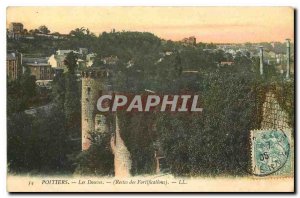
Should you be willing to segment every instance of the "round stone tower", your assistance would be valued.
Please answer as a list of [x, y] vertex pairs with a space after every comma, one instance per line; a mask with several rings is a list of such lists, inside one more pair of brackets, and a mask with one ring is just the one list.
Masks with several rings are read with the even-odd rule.
[[[91, 143], [91, 132], [102, 133], [110, 132], [112, 136], [111, 137], [111, 148], [114, 155], [115, 177], [129, 177], [132, 163], [130, 153], [120, 135], [121, 131], [119, 127], [118, 120], [116, 114], [114, 115], [109, 112], [104, 113], [97, 110], [97, 101], [101, 95], [112, 95], [113, 91], [112, 86], [110, 83], [111, 72], [107, 70], [98, 68], [91, 68], [82, 72], [82, 97], [81, 101], [82, 109], [82, 150], [86, 150], [90, 147]], [[115, 119], [116, 126], [111, 126]]]
[[87, 150], [91, 144], [90, 139], [90, 132], [107, 132], [108, 128], [106, 117], [106, 115], [101, 113], [97, 110], [97, 101], [101, 95], [106, 94], [110, 94], [111, 85], [109, 83], [109, 79], [110, 75], [109, 71], [103, 69], [97, 68], [93, 68], [82, 72], [82, 96], [81, 100], [82, 112], [82, 150]]

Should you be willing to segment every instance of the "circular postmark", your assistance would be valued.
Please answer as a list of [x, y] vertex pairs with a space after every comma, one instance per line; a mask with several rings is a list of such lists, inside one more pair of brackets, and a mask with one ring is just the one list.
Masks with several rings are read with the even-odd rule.
[[282, 168], [285, 164], [288, 158], [290, 150], [290, 146], [288, 138], [284, 132], [280, 130], [271, 129], [269, 130], [262, 130], [254, 131], [252, 137], [252, 165], [254, 174], [260, 176], [265, 176], [273, 173], [277, 171]]

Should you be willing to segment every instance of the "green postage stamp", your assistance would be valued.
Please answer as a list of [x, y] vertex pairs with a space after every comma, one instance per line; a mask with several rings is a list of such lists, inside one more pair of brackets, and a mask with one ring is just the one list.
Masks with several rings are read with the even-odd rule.
[[292, 152], [291, 145], [291, 139], [290, 134], [287, 135], [284, 131], [277, 129], [270, 129], [268, 130], [257, 130], [251, 131], [251, 136], [252, 166], [253, 174], [260, 176], [264, 176], [271, 175], [277, 172], [279, 175], [290, 174], [291, 172], [291, 157]]

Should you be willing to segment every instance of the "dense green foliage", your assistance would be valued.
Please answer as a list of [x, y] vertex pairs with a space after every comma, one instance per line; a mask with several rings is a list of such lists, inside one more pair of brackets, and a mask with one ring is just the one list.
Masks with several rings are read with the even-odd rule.
[[188, 115], [180, 114], [171, 116], [164, 114], [158, 121], [158, 131], [166, 153], [166, 158], [172, 172], [176, 175], [205, 175], [228, 174], [234, 175], [246, 173], [249, 167], [249, 131], [255, 127], [255, 93], [252, 88], [253, 84], [253, 77], [248, 74], [241, 74], [236, 76], [234, 72], [218, 71], [208, 78], [205, 78], [205, 82], [200, 93], [202, 96], [202, 101], [201, 105], [204, 109], [202, 113], [192, 113]]
[[66, 126], [70, 135], [77, 138], [81, 136], [81, 106], [80, 102], [81, 98], [81, 91], [80, 93], [81, 88], [80, 83], [76, 80], [78, 79], [76, 75], [75, 76], [76, 62], [77, 58], [72, 52], [67, 55], [67, 56], [65, 61], [68, 69], [68, 72], [64, 75], [65, 81], [65, 86], [64, 84], [65, 89], [63, 93], [61, 94], [64, 94], [64, 113], [66, 120]]
[[91, 133], [91, 145], [89, 149], [85, 151], [83, 151], [77, 156], [75, 160], [77, 164], [75, 171], [75, 174], [86, 175], [90, 175], [94, 176], [96, 175], [105, 176], [111, 176], [113, 175], [114, 167], [114, 160], [113, 155], [111, 151], [110, 144], [110, 138], [111, 138], [110, 134], [99, 134], [92, 132]]
[[[10, 172], [15, 173], [34, 173], [38, 174], [45, 173], [59, 174], [66, 173], [72, 173], [75, 168], [73, 164], [81, 148], [80, 135], [81, 137], [81, 110], [80, 99], [81, 95], [77, 76], [73, 72], [68, 72], [54, 78], [53, 85], [52, 100], [50, 104], [47, 104], [45, 109], [37, 108], [33, 108], [36, 112], [31, 115], [27, 115], [23, 111], [31, 106], [25, 102], [31, 99], [35, 92], [31, 89], [35, 89], [35, 80], [31, 80], [32, 77], [23, 76], [20, 80], [23, 86], [19, 85], [19, 88], [14, 88], [19, 81], [8, 82], [15, 86], [8, 86], [8, 99], [13, 98], [18, 102], [12, 101], [8, 108], [8, 163]], [[19, 105], [16, 94], [23, 94], [19, 100], [24, 101], [24, 107], [19, 107], [15, 111], [15, 105]], [[68, 60], [74, 63], [75, 59], [72, 57]]]
[[[155, 173], [155, 167], [154, 154], [159, 144], [163, 151], [168, 165], [172, 174], [188, 176], [203, 175], [236, 175], [247, 174], [250, 165], [249, 148], [249, 131], [259, 127], [261, 113], [260, 109], [266, 90], [275, 85], [278, 96], [284, 109], [289, 113], [292, 126], [294, 122], [294, 81], [286, 82], [276, 73], [274, 65], [266, 65], [264, 77], [258, 76], [258, 58], [250, 58], [250, 54], [244, 55], [239, 53], [234, 57], [219, 50], [211, 51], [217, 47], [212, 44], [199, 43], [193, 46], [185, 46], [178, 42], [164, 41], [150, 33], [130, 32], [119, 32], [103, 33], [97, 37], [85, 28], [78, 28], [70, 32], [69, 38], [58, 40], [38, 38], [34, 40], [12, 41], [8, 42], [8, 48], [13, 48], [25, 53], [37, 53], [48, 56], [58, 49], [75, 49], [79, 47], [85, 47], [98, 54], [92, 67], [100, 67], [108, 69], [112, 72], [113, 76], [110, 83], [115, 91], [136, 94], [146, 94], [148, 89], [158, 94], [178, 94], [183, 93], [196, 94], [200, 96], [200, 104], [204, 110], [200, 113], [127, 113], [119, 113], [121, 133], [127, 147], [131, 154], [133, 175]], [[51, 101], [55, 106], [47, 113], [39, 113], [36, 118], [21, 113], [30, 106], [27, 99], [34, 96], [34, 80], [26, 76], [19, 81], [8, 83], [8, 157], [9, 167], [12, 172], [60, 172], [67, 171], [83, 174], [113, 175], [113, 157], [109, 145], [111, 134], [92, 134], [92, 145], [88, 150], [80, 153], [81, 110], [80, 105], [80, 85], [77, 77], [76, 58], [72, 52], [67, 57], [65, 62], [69, 68], [68, 72], [54, 78]], [[118, 62], [114, 65], [105, 65], [101, 59], [109, 56], [118, 56]], [[234, 65], [221, 67], [217, 64], [221, 61], [235, 61]], [[275, 47], [278, 51], [282, 50], [282, 45], [276, 44]], [[44, 27], [41, 31], [48, 31]], [[281, 101], [283, 97], [289, 99]], [[128, 62], [134, 63], [129, 66]]]
[[15, 173], [49, 174], [66, 173], [70, 173], [72, 164], [68, 158], [69, 153], [73, 152], [68, 138], [65, 132], [63, 114], [59, 111], [51, 111], [50, 113], [38, 112], [39, 116], [38, 118], [27, 115], [23, 113], [17, 113], [9, 117], [7, 126], [8, 130], [8, 154], [7, 152], [8, 160], [8, 167], [10, 172]]
[[155, 169], [155, 162], [154, 155], [155, 145], [153, 144], [157, 139], [157, 134], [153, 129], [154, 119], [153, 121], [154, 115], [151, 113], [139, 113], [133, 114], [129, 113], [125, 114], [126, 113], [118, 115], [120, 119], [120, 126], [122, 134], [121, 135], [125, 142], [131, 155], [132, 165], [131, 173], [134, 175], [149, 173], [153, 173]]
[[35, 77], [30, 75], [27, 71], [21, 78], [14, 81], [9, 81], [8, 79], [7, 86], [7, 114], [10, 115], [13, 113], [23, 111], [32, 105], [33, 102], [38, 103], [37, 98], [36, 99], [37, 94], [35, 82]]
[[[176, 175], [182, 175], [233, 174], [242, 174], [247, 173], [249, 166], [249, 150], [248, 139], [249, 131], [257, 126], [255, 114], [256, 110], [255, 90], [253, 88], [257, 79], [257, 74], [252, 71], [252, 61], [244, 57], [237, 57], [235, 61], [242, 64], [222, 68], [218, 68], [213, 61], [213, 58], [210, 59], [211, 54], [201, 55], [206, 53], [200, 49], [194, 50], [188, 47], [182, 49], [181, 53], [175, 53], [161, 62], [155, 74], [156, 79], [147, 80], [148, 76], [143, 76], [138, 81], [131, 80], [130, 83], [137, 83], [133, 87], [143, 87], [139, 90], [134, 90], [137, 92], [149, 87], [153, 88], [160, 93], [177, 94], [187, 92], [200, 95], [201, 99], [200, 103], [204, 109], [204, 113], [182, 113], [172, 114], [168, 113], [144, 114], [126, 114], [120, 119], [125, 123], [121, 126], [124, 139], [132, 155], [133, 163], [133, 173], [150, 173], [154, 172], [153, 158], [156, 140], [160, 141], [165, 153], [167, 163], [170, 167], [171, 172]], [[194, 70], [200, 71], [200, 73], [194, 74], [184, 74], [179, 71], [189, 69], [188, 65]], [[151, 126], [155, 123], [157, 124], [156, 130]], [[202, 65], [203, 62], [209, 65]], [[145, 166], [142, 162], [147, 162]], [[129, 73], [126, 77], [130, 77]]]

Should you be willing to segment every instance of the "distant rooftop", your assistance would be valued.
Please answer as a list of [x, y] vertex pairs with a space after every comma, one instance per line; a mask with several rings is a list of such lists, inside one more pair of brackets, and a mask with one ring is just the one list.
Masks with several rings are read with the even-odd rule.
[[24, 64], [39, 63], [47, 63], [48, 58], [44, 57], [39, 57], [35, 58], [29, 57], [24, 57], [23, 56], [22, 61]]
[[182, 71], [182, 73], [199, 73], [199, 71], [193, 70], [186, 70]]
[[44, 63], [29, 63], [26, 65], [30, 66], [34, 66], [38, 67], [43, 66], [52, 66], [50, 64]]
[[7, 56], [7, 60], [16, 60], [16, 53], [8, 53]]

